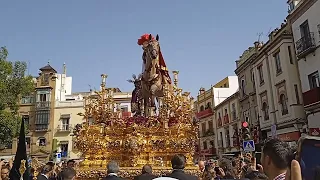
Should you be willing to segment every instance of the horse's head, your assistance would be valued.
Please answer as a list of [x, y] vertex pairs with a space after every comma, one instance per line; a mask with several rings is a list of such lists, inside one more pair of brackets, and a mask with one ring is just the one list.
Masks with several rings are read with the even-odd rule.
[[159, 53], [160, 46], [159, 43], [159, 35], [156, 36], [156, 39], [153, 38], [151, 34], [150, 33], [148, 40], [149, 41], [146, 41], [143, 45], [143, 49], [146, 56], [152, 59], [156, 59], [158, 57]]

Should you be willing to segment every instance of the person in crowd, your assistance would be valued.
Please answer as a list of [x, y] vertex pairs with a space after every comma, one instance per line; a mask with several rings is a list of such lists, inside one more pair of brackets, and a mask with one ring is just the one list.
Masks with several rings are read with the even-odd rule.
[[290, 164], [289, 157], [292, 156], [292, 151], [288, 143], [282, 141], [278, 139], [270, 139], [270, 140], [266, 142], [263, 148], [261, 158], [261, 163], [265, 174], [268, 176], [269, 180], [285, 180], [286, 171], [287, 171], [288, 164]]
[[37, 180], [48, 180], [52, 175], [54, 168], [51, 163], [47, 163], [42, 169], [40, 175], [38, 175]]
[[258, 171], [251, 171], [251, 172], [246, 174], [245, 177], [246, 178], [250, 180], [268, 180], [268, 178], [265, 174]]
[[65, 180], [74, 180], [76, 176], [76, 171], [72, 168], [69, 167], [65, 169], [64, 170], [61, 175], [62, 175], [62, 179]]
[[9, 178], [10, 169], [8, 165], [6, 164], [5, 160], [1, 160], [0, 163], [0, 167], [1, 173], [0, 180], [8, 180]]
[[142, 174], [138, 176], [134, 177], [134, 180], [151, 180], [156, 178], [156, 176], [152, 174], [152, 169], [151, 165], [146, 165], [144, 166], [143, 166], [142, 170]]
[[215, 172], [214, 167], [213, 167], [210, 165], [206, 165], [203, 173], [201, 179], [204, 180], [212, 180], [216, 177], [216, 173]]
[[195, 176], [190, 175], [185, 173], [184, 170], [186, 163], [186, 158], [185, 156], [181, 154], [178, 154], [172, 157], [171, 162], [173, 170], [169, 177], [175, 178], [181, 180], [196, 180], [199, 179]]
[[107, 165], [107, 173], [108, 173], [107, 177], [104, 178], [104, 180], [122, 180], [122, 178], [118, 177], [118, 174], [120, 170], [118, 163], [114, 161], [110, 161]]
[[67, 167], [72, 168], [74, 168], [75, 164], [75, 161], [73, 160], [69, 160], [67, 163]]
[[199, 170], [203, 173], [205, 170], [205, 162], [203, 161], [199, 161], [198, 164]]

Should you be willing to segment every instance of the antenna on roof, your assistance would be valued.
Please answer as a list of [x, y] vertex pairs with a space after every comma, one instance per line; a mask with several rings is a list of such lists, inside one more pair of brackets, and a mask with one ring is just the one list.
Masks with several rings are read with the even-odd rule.
[[259, 32], [261, 33], [257, 33], [258, 38], [258, 42], [260, 42], [261, 38], [261, 37], [263, 34], [263, 32]]
[[271, 26], [266, 36], [268, 37], [270, 35], [272, 28]]

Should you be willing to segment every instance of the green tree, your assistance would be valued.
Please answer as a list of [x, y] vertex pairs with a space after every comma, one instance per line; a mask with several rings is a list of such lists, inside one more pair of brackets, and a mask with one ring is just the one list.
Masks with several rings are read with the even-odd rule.
[[13, 62], [7, 60], [8, 54], [6, 47], [1, 47], [0, 50], [0, 131], [4, 131], [6, 133], [0, 133], [0, 144], [7, 144], [11, 142], [13, 138], [18, 136], [21, 120], [18, 113], [20, 98], [27, 95], [31, 94], [34, 88], [34, 84], [31, 76], [25, 74], [27, 67], [26, 63], [21, 61], [17, 61]]

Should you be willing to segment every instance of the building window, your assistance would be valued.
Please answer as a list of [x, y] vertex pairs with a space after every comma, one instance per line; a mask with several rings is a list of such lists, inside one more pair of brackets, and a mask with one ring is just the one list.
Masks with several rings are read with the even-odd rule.
[[258, 69], [257, 67], [259, 74], [260, 85], [261, 84], [265, 83], [264, 82], [263, 72], [262, 65], [260, 65], [259, 67], [258, 65]]
[[30, 122], [29, 115], [23, 115], [22, 118], [24, 122], [26, 127], [29, 127], [29, 122], [30, 124], [29, 120]]
[[318, 71], [315, 72], [309, 75], [308, 76], [310, 89], [312, 89], [316, 88], [320, 86], [319, 74]]
[[200, 112], [203, 111], [204, 111], [204, 106], [202, 104], [200, 107]]
[[203, 149], [206, 149], [204, 150], [208, 149], [207, 144], [207, 142], [205, 141], [203, 141]]
[[288, 52], [289, 60], [290, 64], [293, 64], [293, 56], [292, 55], [291, 46], [288, 46]]
[[26, 137], [26, 148], [29, 149], [30, 149], [31, 139], [30, 137]]
[[278, 74], [282, 72], [280, 58], [280, 52], [278, 52], [274, 54], [275, 63], [276, 67], [276, 73]]
[[46, 139], [45, 137], [44, 137], [39, 137], [38, 140], [38, 146], [46, 146], [46, 142], [47, 144]]
[[287, 99], [286, 98], [284, 94], [281, 94], [280, 97], [280, 101], [281, 107], [282, 115], [287, 115], [288, 113]]
[[245, 94], [245, 81], [243, 78], [241, 81], [241, 88], [242, 96], [246, 95]]
[[265, 121], [270, 119], [269, 118], [268, 106], [266, 102], [265, 101], [262, 105], [262, 110], [264, 115], [264, 119]]
[[205, 135], [206, 131], [206, 123], [204, 123], [206, 122], [202, 123], [201, 130], [202, 130], [202, 134]]
[[255, 91], [256, 90], [255, 83], [255, 79], [254, 72], [255, 71], [251, 70], [251, 81], [253, 85], [253, 90]]
[[49, 121], [50, 117], [50, 111], [38, 111], [36, 112], [36, 116], [35, 125], [36, 131], [47, 130], [48, 130]]
[[49, 86], [49, 78], [50, 74], [46, 73], [42, 75], [42, 77], [41, 86]]
[[214, 130], [213, 126], [213, 122], [210, 120], [208, 123], [209, 129], [207, 129], [211, 132], [213, 132], [213, 128]]
[[69, 124], [70, 118], [63, 118], [61, 119], [61, 123], [62, 127], [61, 125], [61, 130], [65, 130], [63, 131], [69, 130], [69, 126], [71, 126]]
[[206, 109], [210, 109], [211, 108], [211, 104], [212, 103], [208, 102], [205, 108]]
[[300, 27], [301, 38], [311, 38], [309, 36], [310, 32], [309, 27], [308, 20], [307, 20], [301, 24]]
[[221, 141], [220, 145], [221, 143], [221, 146], [222, 148], [224, 143], [222, 142], [224, 141], [223, 134], [224, 133], [220, 132]]
[[60, 144], [61, 153], [61, 157], [68, 157], [68, 143], [62, 143], [64, 144]]
[[235, 121], [237, 117], [236, 116], [236, 108], [235, 103], [232, 103], [232, 120]]
[[225, 89], [227, 86], [226, 82], [223, 86]]
[[296, 84], [294, 84], [295, 95], [296, 97], [297, 104], [300, 104], [300, 98], [298, 89], [298, 85]]
[[32, 96], [24, 96], [26, 97], [22, 97], [21, 100], [21, 104], [30, 104], [34, 103], [34, 97]]
[[229, 133], [229, 127], [225, 129], [226, 137], [225, 135], [226, 141], [226, 147], [230, 147], [230, 133], [229, 135], [230, 131]]

